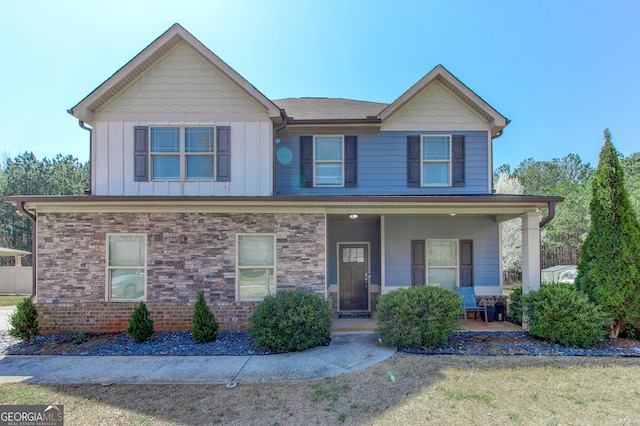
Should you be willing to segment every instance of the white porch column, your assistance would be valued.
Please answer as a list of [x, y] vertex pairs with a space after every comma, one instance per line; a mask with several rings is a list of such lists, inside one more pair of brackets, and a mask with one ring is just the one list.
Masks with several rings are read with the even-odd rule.
[[536, 212], [527, 212], [521, 216], [522, 220], [522, 273], [523, 293], [526, 294], [532, 290], [537, 290], [540, 288], [541, 280], [540, 255], [540, 213]]

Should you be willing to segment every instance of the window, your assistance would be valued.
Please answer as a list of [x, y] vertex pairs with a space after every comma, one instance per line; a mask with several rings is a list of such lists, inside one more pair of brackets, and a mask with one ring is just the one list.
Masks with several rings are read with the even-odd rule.
[[239, 234], [237, 237], [237, 271], [236, 275], [237, 279], [237, 300], [260, 300], [269, 295], [274, 295], [276, 290], [276, 238], [274, 234]]
[[152, 127], [150, 134], [151, 167], [153, 180], [214, 180], [215, 148], [215, 127]]
[[144, 300], [146, 293], [146, 235], [142, 234], [108, 234], [107, 239], [107, 300], [114, 301], [119, 301]]
[[421, 148], [422, 186], [451, 186], [451, 136], [447, 135], [423, 135]]
[[321, 186], [338, 187], [343, 186], [343, 136], [314, 136], [314, 186], [323, 187]]
[[458, 284], [458, 240], [426, 240], [427, 284], [432, 285], [439, 284], [441, 287], [453, 290]]

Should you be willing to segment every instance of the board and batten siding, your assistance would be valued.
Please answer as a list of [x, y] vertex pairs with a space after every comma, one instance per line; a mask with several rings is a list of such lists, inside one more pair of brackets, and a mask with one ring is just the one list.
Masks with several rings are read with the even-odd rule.
[[495, 216], [403, 216], [385, 215], [384, 227], [385, 243], [383, 250], [385, 254], [385, 287], [390, 288], [397, 286], [411, 286], [411, 240], [428, 239], [444, 239], [473, 240], [473, 282], [475, 287], [500, 287], [500, 266], [498, 232], [498, 225]]
[[[387, 132], [369, 133], [348, 133], [344, 135], [357, 135], [357, 187], [353, 188], [301, 188], [299, 184], [300, 180], [300, 139], [301, 133], [281, 133], [278, 137], [279, 141], [276, 145], [277, 164], [276, 169], [277, 190], [283, 195], [317, 196], [332, 195], [427, 195], [450, 194], [489, 194], [489, 146], [488, 133], [484, 131], [444, 131]], [[465, 185], [461, 187], [407, 187], [407, 136], [420, 134], [452, 134], [465, 136]]]
[[[100, 121], [94, 124], [93, 134], [92, 179], [92, 195], [127, 196], [267, 196], [272, 194], [272, 166], [271, 155], [272, 125], [270, 121], [241, 122], [158, 122]], [[134, 182], [133, 143], [134, 127], [139, 125], [150, 126], [209, 126], [213, 125], [230, 126], [231, 144], [231, 182], [197, 181], [160, 181]]]

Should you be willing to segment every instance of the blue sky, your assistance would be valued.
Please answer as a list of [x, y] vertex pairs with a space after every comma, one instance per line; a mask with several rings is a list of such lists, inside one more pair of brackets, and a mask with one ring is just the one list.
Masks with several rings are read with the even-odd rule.
[[609, 127], [618, 150], [626, 156], [640, 151], [638, 132], [640, 117], [640, 2], [632, 0], [582, 1], [399, 0], [247, 1], [166, 1], [110, 0], [105, 2], [33, 0], [3, 0], [0, 15], [0, 35], [4, 42], [0, 74], [0, 154], [12, 157], [31, 150], [40, 158], [69, 153], [85, 162], [89, 157], [88, 135], [66, 111], [177, 21], [270, 99], [307, 96], [337, 97], [391, 103], [437, 64], [441, 64], [512, 122], [494, 143], [494, 164], [517, 166], [523, 159], [549, 160], [573, 153], [595, 166], [602, 143], [602, 129]]

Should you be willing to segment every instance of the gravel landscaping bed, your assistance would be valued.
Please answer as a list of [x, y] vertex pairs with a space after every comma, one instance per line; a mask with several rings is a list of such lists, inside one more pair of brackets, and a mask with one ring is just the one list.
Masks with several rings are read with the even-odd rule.
[[640, 341], [621, 339], [608, 339], [591, 348], [585, 348], [570, 346], [564, 346], [536, 338], [524, 332], [455, 332], [451, 334], [445, 344], [437, 347], [414, 350], [405, 349], [404, 352], [414, 354], [437, 355], [480, 355], [491, 356], [508, 355], [561, 356], [609, 356], [640, 357]]
[[21, 342], [12, 338], [4, 332], [0, 340], [0, 353], [11, 355], [121, 355], [129, 356], [136, 355], [172, 356], [201, 355], [263, 355], [271, 353], [258, 348], [245, 332], [221, 332], [215, 342], [205, 343], [198, 343], [193, 340], [189, 332], [155, 332], [152, 340], [148, 342], [138, 343], [124, 333], [104, 334], [94, 334], [88, 333], [84, 335], [75, 333], [40, 335], [34, 339], [31, 343]]
[[[221, 332], [217, 341], [205, 344], [194, 342], [189, 332], [156, 332], [152, 341], [138, 344], [124, 333], [108, 334], [89, 334], [83, 335], [74, 333], [37, 336], [31, 343], [21, 342], [8, 336], [6, 332], [0, 332], [0, 353], [10, 355], [135, 355], [173, 356], [232, 355], [238, 356], [249, 355], [265, 355], [273, 353], [259, 349], [245, 332]], [[510, 355], [583, 356], [603, 356], [640, 357], [640, 341], [619, 339], [609, 339], [592, 348], [569, 347], [556, 344], [535, 338], [523, 332], [454, 332], [444, 345], [418, 350], [404, 350], [405, 353], [432, 355], [482, 355], [487, 356]]]

